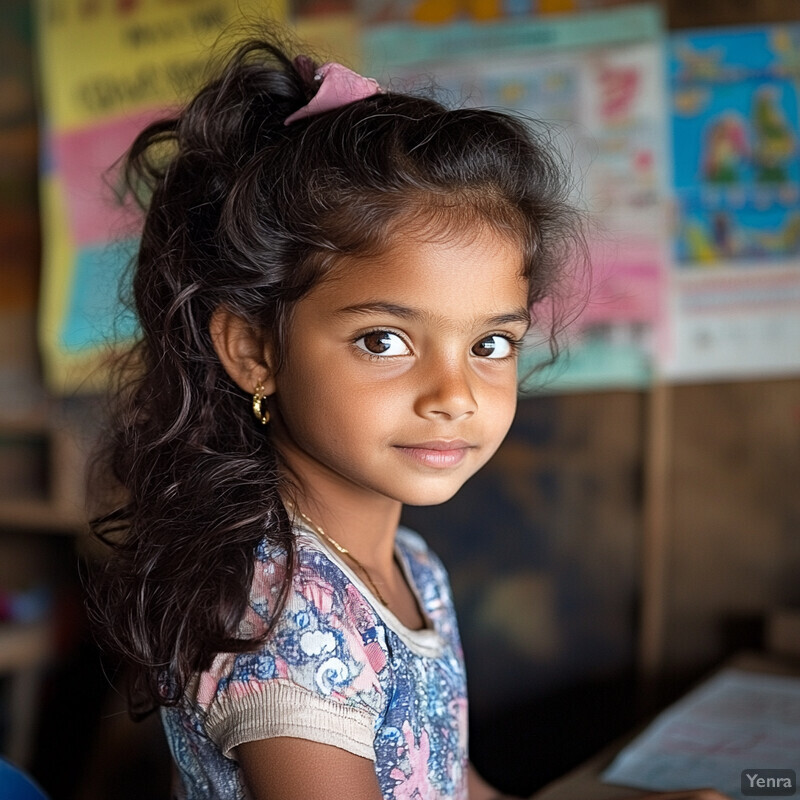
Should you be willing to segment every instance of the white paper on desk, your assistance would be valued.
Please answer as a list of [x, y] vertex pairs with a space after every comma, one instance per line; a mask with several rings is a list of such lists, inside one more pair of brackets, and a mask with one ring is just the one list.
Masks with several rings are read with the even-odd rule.
[[669, 790], [712, 787], [734, 798], [741, 798], [741, 774], [743, 770], [774, 769], [793, 769], [800, 772], [800, 680], [790, 677], [767, 675], [731, 669], [721, 672], [665, 711], [636, 739], [620, 753], [603, 775], [603, 781], [651, 790]]

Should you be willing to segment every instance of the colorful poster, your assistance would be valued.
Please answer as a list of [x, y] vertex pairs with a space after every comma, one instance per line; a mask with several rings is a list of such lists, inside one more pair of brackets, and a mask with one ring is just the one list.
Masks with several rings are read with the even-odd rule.
[[291, 4], [293, 15], [295, 19], [319, 18], [334, 17], [344, 15], [348, 15], [353, 16], [354, 10], [355, 0], [292, 0]]
[[369, 24], [378, 24], [390, 22], [407, 22], [429, 24], [449, 23], [460, 20], [487, 21], [538, 15], [559, 14], [599, 8], [619, 4], [619, 0], [357, 0], [363, 20]]
[[34, 337], [39, 257], [38, 207], [35, 189], [37, 169], [37, 135], [33, 72], [32, 13], [27, 0], [6, 0], [0, 7], [0, 161], [0, 415], [4, 420], [27, 417], [44, 411], [45, 398], [40, 386]]
[[[438, 46], [432, 29], [426, 29], [427, 41], [415, 45], [426, 60], [411, 65], [408, 49], [398, 60], [402, 63], [384, 68], [398, 83], [416, 85], [432, 74], [446, 102], [456, 105], [502, 107], [520, 114], [561, 149], [565, 162], [571, 166], [576, 184], [575, 198], [591, 218], [588, 242], [591, 265], [591, 285], [586, 306], [572, 329], [572, 341], [564, 358], [526, 384], [533, 391], [648, 385], [657, 350], [664, 347], [664, 290], [668, 261], [669, 236], [665, 221], [666, 163], [666, 123], [660, 17], [650, 6], [589, 13], [577, 17], [532, 22], [525, 36], [524, 25], [497, 24], [488, 36], [464, 25], [441, 28]], [[525, 375], [549, 354], [542, 331], [534, 331], [520, 368]], [[375, 53], [390, 40], [392, 25], [366, 32], [365, 51]], [[461, 53], [436, 61], [429, 58], [430, 52]], [[585, 285], [577, 284], [575, 296], [586, 293]], [[382, 64], [374, 63], [374, 71], [379, 74]]]
[[634, 5], [601, 11], [556, 15], [551, 17], [498, 20], [478, 24], [468, 19], [457, 18], [447, 24], [432, 25], [409, 22], [391, 22], [366, 26], [364, 36], [365, 57], [373, 72], [395, 74], [400, 67], [415, 67], [428, 74], [431, 67], [454, 60], [490, 59], [517, 54], [528, 56], [596, 46], [610, 46], [652, 40], [661, 35], [661, 20], [659, 10], [654, 5]]
[[319, 64], [328, 61], [336, 61], [358, 71], [361, 67], [361, 46], [360, 25], [354, 13], [341, 7], [347, 3], [327, 2], [320, 2], [295, 3], [294, 30], [297, 38], [304, 46], [304, 52], [312, 53]]
[[[391, 22], [405, 22], [431, 24], [449, 23], [460, 19], [481, 20], [496, 20], [511, 16], [523, 16], [535, 13], [538, 3], [534, 0], [473, 0], [359, 0], [359, 9], [365, 22], [369, 24], [379, 24]], [[562, 10], [573, 10], [576, 0], [545, 0], [545, 5], [560, 5]]]
[[197, 0], [165, 3], [158, 0], [38, 0], [39, 64], [42, 88], [42, 121], [41, 196], [44, 247], [39, 336], [46, 381], [54, 392], [98, 389], [106, 377], [103, 368], [112, 350], [130, 340], [135, 330], [134, 320], [120, 305], [121, 278], [136, 248], [136, 221], [119, 205], [114, 167], [137, 133], [149, 121], [185, 100], [206, 74], [210, 49], [223, 31], [234, 29], [237, 23], [265, 16], [285, 18], [285, 0]]
[[671, 300], [673, 347], [664, 365], [667, 376], [680, 380], [780, 374], [800, 370], [800, 119], [798, 95], [800, 76], [800, 24], [767, 27], [688, 32], [672, 36], [670, 44], [669, 75], [671, 93], [675, 216], [674, 263]]

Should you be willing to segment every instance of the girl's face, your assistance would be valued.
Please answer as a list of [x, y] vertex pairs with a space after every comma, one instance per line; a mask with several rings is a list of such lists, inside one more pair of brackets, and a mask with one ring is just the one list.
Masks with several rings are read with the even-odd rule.
[[529, 325], [527, 281], [521, 277], [522, 250], [486, 228], [480, 232], [435, 243], [399, 237], [386, 253], [375, 258], [347, 259], [326, 279], [295, 305], [286, 341], [283, 365], [275, 377], [273, 437], [283, 457], [303, 488], [324, 499], [331, 490], [364, 502], [378, 497], [415, 505], [437, 504], [450, 498], [495, 452], [509, 429], [515, 410], [517, 393], [516, 350]]

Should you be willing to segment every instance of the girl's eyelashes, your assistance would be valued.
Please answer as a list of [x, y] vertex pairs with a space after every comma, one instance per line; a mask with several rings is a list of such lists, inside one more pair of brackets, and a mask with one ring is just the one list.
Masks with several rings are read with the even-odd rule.
[[374, 330], [361, 335], [354, 342], [356, 347], [371, 357], [388, 357], [410, 355], [411, 351], [407, 344], [399, 334], [388, 330]]
[[499, 360], [515, 356], [519, 351], [522, 344], [521, 340], [511, 337], [506, 334], [492, 334], [483, 338], [471, 348], [472, 354], [481, 358], [485, 358]]
[[[389, 358], [393, 356], [408, 356], [412, 354], [411, 349], [400, 334], [389, 330], [379, 329], [362, 334], [352, 341], [356, 348], [369, 358]], [[505, 333], [491, 333], [472, 346], [471, 351], [474, 356], [498, 361], [502, 359], [516, 356], [522, 346], [522, 340], [512, 337]]]
[[[360, 335], [352, 341], [356, 348], [369, 358], [383, 358], [412, 355], [412, 350], [400, 334], [390, 330], [382, 329], [377, 329]], [[516, 356], [522, 345], [522, 341], [508, 334], [498, 334], [486, 335], [471, 348], [471, 353], [475, 356], [485, 359], [500, 360]]]

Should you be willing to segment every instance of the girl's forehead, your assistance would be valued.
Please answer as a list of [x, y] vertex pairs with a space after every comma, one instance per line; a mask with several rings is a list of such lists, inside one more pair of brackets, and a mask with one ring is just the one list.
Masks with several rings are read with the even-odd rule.
[[412, 219], [405, 225], [395, 225], [384, 237], [380, 247], [369, 253], [346, 255], [336, 262], [331, 273], [332, 279], [344, 275], [363, 274], [375, 269], [403, 268], [418, 264], [424, 264], [432, 268], [439, 264], [450, 262], [455, 268], [460, 261], [467, 267], [466, 260], [486, 262], [502, 257], [505, 267], [515, 269], [519, 276], [524, 277], [527, 273], [524, 248], [511, 231], [496, 228], [473, 218], [470, 224], [466, 220], [454, 221], [451, 213], [446, 218], [438, 220], [439, 224], [424, 224], [424, 220]]
[[523, 249], [506, 238], [487, 228], [457, 236], [428, 238], [395, 236], [384, 252], [369, 256], [343, 257], [335, 265], [326, 279], [310, 292], [309, 299], [316, 299], [332, 313], [358, 313], [353, 309], [394, 306], [418, 310], [427, 314], [445, 313], [450, 316], [493, 313], [511, 313], [527, 307], [528, 281], [524, 273]]

